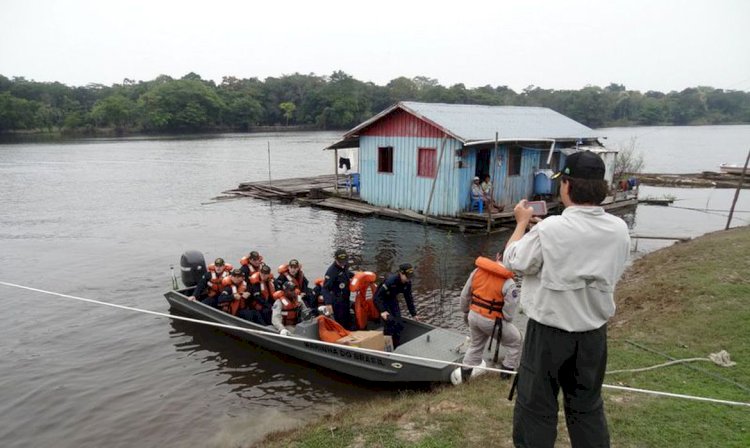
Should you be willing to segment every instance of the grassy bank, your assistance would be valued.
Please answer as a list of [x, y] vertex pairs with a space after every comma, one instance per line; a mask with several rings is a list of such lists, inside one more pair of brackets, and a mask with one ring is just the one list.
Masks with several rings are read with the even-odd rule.
[[[723, 349], [729, 352], [737, 365], [733, 367], [720, 367], [708, 361], [677, 365], [645, 372], [608, 375], [606, 383], [738, 401], [750, 402], [750, 226], [709, 235], [655, 252], [635, 262], [617, 288], [618, 311], [610, 326], [610, 349], [608, 370], [654, 366], [668, 360], [664, 355], [680, 359], [706, 356]], [[261, 446], [338, 447], [402, 447], [511, 446], [512, 403], [506, 399], [509, 383], [493, 375], [487, 375], [460, 387], [442, 386], [430, 392], [409, 392], [394, 398], [385, 398], [341, 409], [319, 422], [288, 432], [269, 435]], [[605, 390], [605, 404], [614, 447], [750, 447], [750, 409]], [[568, 446], [567, 437], [561, 413], [557, 445]]]

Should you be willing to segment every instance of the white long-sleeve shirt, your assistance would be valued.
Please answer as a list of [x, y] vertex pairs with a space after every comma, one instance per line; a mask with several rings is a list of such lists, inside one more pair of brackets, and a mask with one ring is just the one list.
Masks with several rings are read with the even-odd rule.
[[616, 312], [613, 294], [616, 283], [623, 272], [629, 255], [630, 239], [627, 226], [623, 220], [607, 213], [600, 207], [571, 206], [565, 209], [561, 215], [548, 217], [531, 229], [523, 238], [508, 245], [504, 252], [503, 263], [507, 268], [524, 275], [521, 291], [521, 303], [528, 317], [545, 325], [572, 332], [588, 331], [601, 327]]

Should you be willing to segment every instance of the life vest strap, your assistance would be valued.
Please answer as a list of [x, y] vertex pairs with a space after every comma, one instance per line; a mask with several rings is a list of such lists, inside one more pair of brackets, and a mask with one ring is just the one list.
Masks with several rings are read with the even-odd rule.
[[486, 309], [491, 312], [495, 311], [496, 312], [502, 312], [503, 306], [503, 301], [488, 301], [473, 294], [471, 302], [471, 305], [475, 305]]

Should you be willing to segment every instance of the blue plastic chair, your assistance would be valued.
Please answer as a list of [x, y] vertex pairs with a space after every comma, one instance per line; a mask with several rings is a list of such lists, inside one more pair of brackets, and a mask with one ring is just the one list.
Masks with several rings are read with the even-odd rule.
[[356, 189], [356, 190], [359, 195], [360, 189], [360, 182], [359, 173], [352, 173], [350, 177], [347, 180], [347, 188], [351, 188], [352, 190]]
[[478, 210], [479, 214], [483, 214], [483, 199], [480, 197], [473, 197], [472, 196], [471, 201], [470, 211], [473, 211], [476, 207]]

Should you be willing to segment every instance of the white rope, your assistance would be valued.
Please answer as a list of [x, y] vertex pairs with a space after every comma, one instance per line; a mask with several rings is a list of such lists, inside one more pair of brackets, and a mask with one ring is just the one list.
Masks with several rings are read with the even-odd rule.
[[713, 362], [718, 365], [726, 366], [720, 363], [709, 358], [703, 358], [700, 357], [696, 358], [691, 358], [674, 360], [663, 363], [660, 364], [642, 368], [627, 369], [615, 370], [605, 372], [606, 375], [612, 374], [627, 373], [636, 373], [648, 371], [660, 368], [683, 363], [694, 362], [698, 361]]
[[[213, 322], [148, 310], [65, 294], [40, 289], [12, 283], [0, 281], [0, 285], [66, 298], [102, 305], [125, 310], [138, 312], [171, 319], [190, 322], [266, 336], [284, 338], [290, 338], [295, 336], [284, 336], [277, 333], [258, 330]], [[613, 385], [603, 384], [602, 388], [684, 399], [705, 402], [750, 407], [750, 403], [681, 394]], [[467, 368], [476, 368], [478, 367], [455, 362], [428, 358], [391, 352], [387, 352], [357, 347], [349, 347], [323, 341], [304, 338], [305, 342], [340, 348], [344, 347], [357, 351], [373, 353], [381, 356], [422, 361], [433, 362]], [[482, 370], [516, 375], [516, 371], [511, 371], [489, 367], [483, 367]]]

